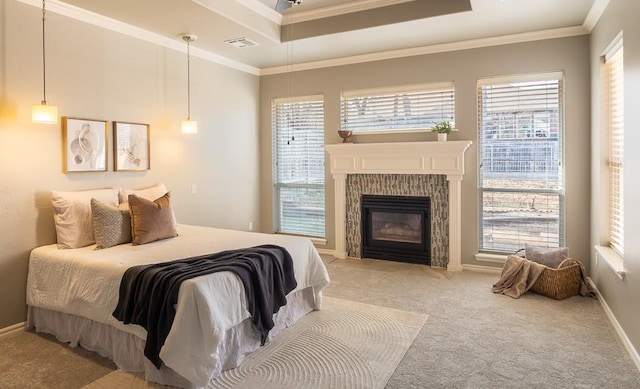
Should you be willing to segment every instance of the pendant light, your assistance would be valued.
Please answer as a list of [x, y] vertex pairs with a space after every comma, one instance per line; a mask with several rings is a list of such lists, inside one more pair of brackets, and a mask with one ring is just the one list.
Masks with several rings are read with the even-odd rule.
[[32, 107], [32, 122], [37, 123], [52, 124], [56, 124], [58, 120], [58, 110], [56, 106], [48, 105], [46, 99], [46, 70], [45, 47], [45, 25], [46, 13], [45, 0], [42, 0], [42, 53], [43, 75], [43, 99], [40, 104], [34, 104]]
[[197, 35], [185, 33], [184, 34], [180, 34], [180, 36], [183, 40], [187, 42], [187, 73], [188, 95], [188, 114], [186, 119], [182, 121], [181, 130], [183, 134], [196, 134], [198, 131], [197, 125], [197, 121], [191, 120], [190, 113], [190, 43], [197, 39]]

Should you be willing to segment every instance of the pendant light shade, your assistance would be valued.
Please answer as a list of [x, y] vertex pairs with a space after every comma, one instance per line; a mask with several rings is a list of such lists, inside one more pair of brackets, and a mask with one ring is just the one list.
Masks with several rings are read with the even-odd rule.
[[45, 100], [40, 104], [36, 104], [32, 105], [32, 122], [36, 123], [51, 124], [56, 124], [58, 119], [58, 110], [57, 106], [47, 105]]
[[56, 124], [58, 120], [58, 110], [56, 106], [48, 105], [46, 99], [46, 67], [45, 44], [45, 27], [46, 13], [45, 0], [43, 0], [42, 5], [42, 46], [43, 92], [43, 98], [40, 104], [34, 104], [32, 107], [32, 122], [37, 123], [52, 124]]
[[197, 121], [191, 120], [188, 117], [187, 119], [182, 121], [181, 126], [181, 130], [183, 134], [197, 134], [198, 130], [197, 125]]
[[196, 134], [198, 131], [197, 125], [197, 121], [191, 119], [190, 114], [190, 43], [196, 40], [197, 36], [193, 34], [186, 34], [180, 34], [180, 36], [183, 40], [187, 42], [187, 82], [188, 92], [187, 96], [188, 104], [188, 114], [186, 119], [182, 121], [181, 130], [183, 134]]

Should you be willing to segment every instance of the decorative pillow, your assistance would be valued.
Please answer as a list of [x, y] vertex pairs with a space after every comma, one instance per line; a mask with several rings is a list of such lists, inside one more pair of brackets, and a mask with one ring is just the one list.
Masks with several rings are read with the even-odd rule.
[[121, 204], [116, 206], [107, 204], [94, 198], [91, 201], [91, 209], [93, 221], [93, 229], [96, 242], [96, 249], [102, 249], [107, 248], [121, 244], [131, 242], [132, 238], [131, 233], [131, 221], [130, 212], [127, 204]]
[[[127, 203], [129, 195], [133, 194], [140, 198], [146, 199], [152, 201], [159, 198], [169, 192], [166, 187], [163, 183], [159, 183], [155, 185], [147, 188], [139, 189], [120, 189], [119, 197], [120, 203]], [[174, 223], [174, 230], [177, 225], [175, 214], [172, 210], [173, 225]]]
[[176, 230], [173, 217], [173, 212], [170, 206], [170, 194], [167, 193], [163, 196], [153, 201], [139, 197], [134, 194], [128, 196], [131, 219], [132, 241], [133, 245], [139, 245], [149, 243], [158, 240], [177, 236]]
[[167, 188], [162, 182], [153, 186], [147, 188], [139, 189], [120, 189], [119, 197], [120, 203], [127, 202], [129, 195], [134, 194], [138, 197], [152, 201], [159, 198], [168, 192]]
[[568, 257], [568, 247], [550, 249], [531, 245], [525, 243], [525, 257], [529, 260], [539, 263], [552, 268], [556, 268], [562, 261]]
[[57, 238], [57, 244], [59, 249], [67, 249], [84, 247], [95, 243], [91, 209], [91, 199], [94, 198], [108, 204], [115, 206], [118, 204], [118, 195], [119, 189], [116, 188], [112, 189], [106, 189], [83, 191], [52, 191], [52, 202]]

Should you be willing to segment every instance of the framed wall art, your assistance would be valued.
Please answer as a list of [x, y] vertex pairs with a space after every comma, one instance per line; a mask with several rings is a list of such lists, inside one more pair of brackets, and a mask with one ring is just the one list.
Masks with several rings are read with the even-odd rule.
[[107, 121], [100, 120], [66, 117], [62, 117], [63, 173], [76, 172], [84, 172], [107, 171], [107, 136], [108, 132]]
[[150, 169], [150, 128], [148, 124], [121, 122], [113, 122], [114, 154], [114, 171], [141, 171]]

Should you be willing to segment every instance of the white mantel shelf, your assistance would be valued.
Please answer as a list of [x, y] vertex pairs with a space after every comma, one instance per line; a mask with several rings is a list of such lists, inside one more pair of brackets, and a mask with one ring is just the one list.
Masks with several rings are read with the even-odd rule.
[[346, 175], [351, 174], [442, 174], [447, 176], [449, 188], [449, 258], [447, 271], [461, 271], [461, 183], [464, 173], [464, 153], [472, 143], [471, 141], [458, 141], [436, 142], [429, 142], [368, 143], [358, 144], [345, 143], [325, 145], [325, 149], [330, 158], [330, 170], [335, 182], [335, 222], [336, 256], [340, 258], [346, 258]]

